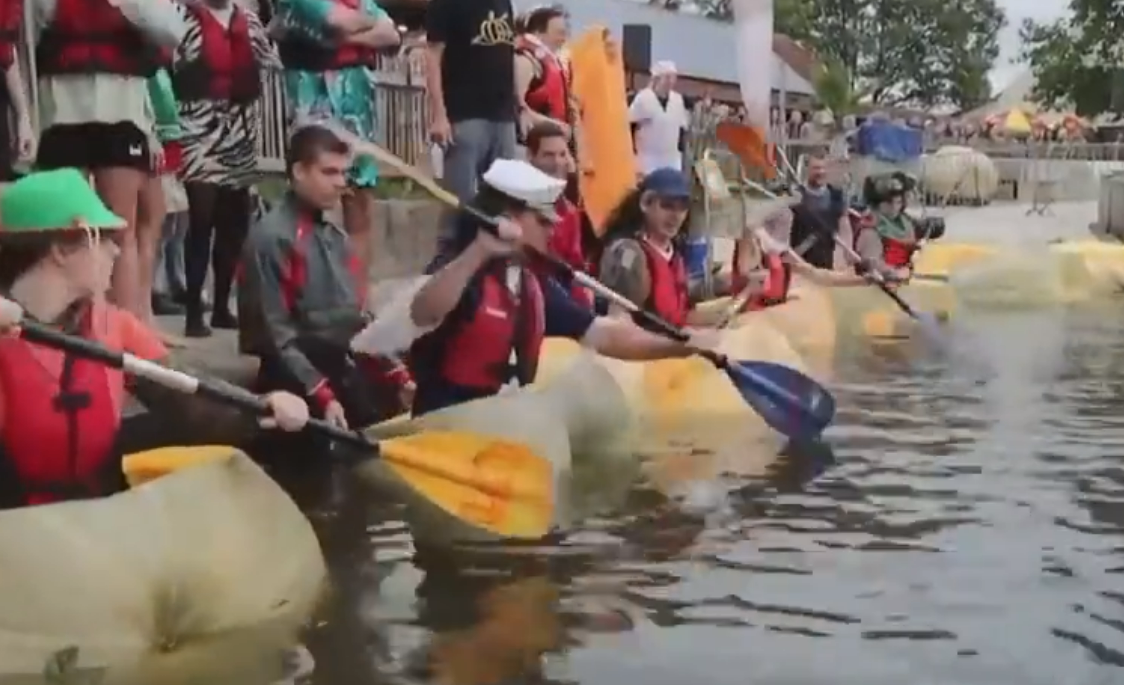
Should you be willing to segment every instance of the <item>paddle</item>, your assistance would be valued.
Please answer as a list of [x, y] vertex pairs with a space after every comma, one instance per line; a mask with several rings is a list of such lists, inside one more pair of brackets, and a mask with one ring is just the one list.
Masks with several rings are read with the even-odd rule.
[[[811, 439], [821, 434], [834, 418], [836, 406], [834, 399], [827, 389], [803, 373], [783, 365], [761, 361], [731, 361], [724, 355], [700, 351], [700, 355], [726, 373], [744, 400], [775, 430], [791, 438]], [[396, 170], [428, 191], [437, 199], [453, 208], [471, 215], [487, 226], [495, 227], [498, 220], [466, 205], [431, 178], [384, 148], [341, 132], [358, 154], [366, 154]], [[610, 289], [594, 278], [550, 254], [539, 252], [540, 257], [563, 274], [644, 320], [653, 329], [674, 340], [686, 343], [690, 338], [688, 333], [640, 307], [627, 298]]]
[[[554, 515], [553, 471], [549, 462], [520, 444], [474, 434], [451, 432], [428, 432], [374, 443], [360, 432], [348, 430], [315, 418], [308, 422], [307, 429], [362, 450], [346, 450], [352, 462], [382, 459], [396, 474], [446, 512], [500, 537], [538, 539], [547, 533]], [[65, 333], [26, 319], [20, 324], [21, 336], [29, 341], [114, 368], [188, 395], [199, 395], [261, 417], [271, 412], [265, 398], [228, 383], [196, 377], [126, 353], [114, 351], [94, 341]]]
[[[879, 272], [872, 270], [869, 277], [873, 284], [895, 303], [900, 310], [918, 323], [921, 331], [926, 339], [944, 345], [944, 337], [937, 317], [927, 312], [921, 312], [915, 309], [899, 295]], [[856, 264], [862, 261], [861, 256], [837, 234], [829, 230], [821, 224], [816, 227], [824, 235], [831, 235], [834, 241], [844, 252], [849, 260]], [[757, 182], [745, 179], [744, 183], [771, 198], [779, 197], [774, 193]], [[803, 192], [807, 188], [802, 184], [798, 184], [798, 188]]]
[[[871, 277], [873, 282], [886, 296], [890, 298], [901, 311], [917, 322], [924, 338], [939, 348], [943, 348], [948, 345], [940, 325], [940, 320], [933, 314], [926, 312], [920, 312], [907, 303], [886, 281], [884, 277], [876, 271], [871, 271]], [[862, 259], [860, 255], [836, 233], [823, 226], [818, 217], [815, 217], [820, 234], [830, 234], [835, 242], [853, 263], [858, 264]], [[801, 180], [785, 151], [778, 149], [778, 159], [784, 165], [786, 174], [802, 193], [808, 190]], [[768, 195], [777, 196], [767, 189], [759, 186], [760, 190]], [[926, 239], [929, 232], [926, 226]]]

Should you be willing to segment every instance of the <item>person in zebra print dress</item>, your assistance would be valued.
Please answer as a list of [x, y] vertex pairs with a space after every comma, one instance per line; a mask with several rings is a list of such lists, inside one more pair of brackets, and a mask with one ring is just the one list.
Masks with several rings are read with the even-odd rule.
[[[183, 132], [180, 173], [189, 201], [189, 226], [185, 244], [186, 302], [185, 336], [206, 338], [213, 328], [237, 329], [237, 320], [229, 308], [234, 272], [251, 219], [250, 187], [257, 177], [257, 142], [263, 70], [280, 69], [281, 61], [257, 14], [227, 0], [182, 0], [179, 7], [188, 28], [173, 61], [173, 76]], [[209, 265], [213, 269], [214, 293], [210, 327], [205, 323], [203, 289]]]

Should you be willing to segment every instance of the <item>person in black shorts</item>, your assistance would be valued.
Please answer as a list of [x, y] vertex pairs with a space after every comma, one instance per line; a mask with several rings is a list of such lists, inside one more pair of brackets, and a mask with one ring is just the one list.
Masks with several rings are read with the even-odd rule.
[[36, 162], [40, 169], [72, 167], [90, 172], [95, 189], [114, 213], [129, 222], [123, 237], [121, 253], [115, 265], [110, 296], [115, 304], [144, 319], [150, 310], [149, 294], [144, 292], [137, 235], [138, 223], [159, 227], [159, 222], [138, 222], [138, 203], [143, 188], [157, 166], [161, 152], [148, 106], [148, 79], [170, 61], [171, 54], [187, 28], [171, 0], [27, 0], [45, 5], [35, 14], [39, 23], [35, 58], [38, 71], [43, 130]]

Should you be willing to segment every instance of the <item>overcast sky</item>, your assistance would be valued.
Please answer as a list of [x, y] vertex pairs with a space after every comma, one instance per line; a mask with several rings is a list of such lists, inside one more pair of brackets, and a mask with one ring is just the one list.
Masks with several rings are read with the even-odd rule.
[[1022, 72], [1025, 66], [1012, 64], [1012, 60], [1016, 59], [1019, 51], [1018, 29], [1024, 18], [1032, 18], [1040, 21], [1058, 18], [1065, 13], [1070, 0], [998, 0], [1000, 5], [1007, 11], [1009, 24], [1001, 36], [1002, 52], [995, 68], [992, 79], [997, 89], [1003, 88]]

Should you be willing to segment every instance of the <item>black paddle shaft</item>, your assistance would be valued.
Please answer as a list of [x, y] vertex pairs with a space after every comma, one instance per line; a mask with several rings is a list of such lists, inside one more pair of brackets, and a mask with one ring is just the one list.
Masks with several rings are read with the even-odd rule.
[[[685, 343], [689, 342], [690, 336], [686, 331], [674, 325], [650, 311], [640, 308], [634, 308], [633, 313], [662, 334], [678, 342]], [[571, 278], [576, 278], [578, 273], [576, 269], [554, 255], [547, 252], [536, 251], [540, 258], [549, 264], [555, 269]], [[498, 219], [486, 215], [475, 208], [463, 204], [461, 209], [494, 230], [498, 225]]]
[[[690, 335], [684, 330], [674, 325], [650, 311], [639, 307], [632, 307], [631, 312], [660, 333], [677, 342], [686, 343], [690, 342]], [[571, 278], [578, 278], [583, 284], [587, 283], [600, 291], [612, 292], [592, 279], [581, 279], [578, 272], [574, 267], [550, 253], [536, 250], [538, 256], [556, 270]], [[498, 226], [498, 219], [487, 215], [473, 207], [461, 203], [460, 209], [481, 222], [493, 232]], [[698, 349], [697, 353], [721, 368], [726, 368], [730, 362], [722, 355]]]
[[[920, 320], [920, 317], [914, 309], [895, 291], [881, 278], [872, 279], [874, 284], [898, 306], [906, 315], [915, 320]], [[831, 231], [829, 227], [825, 226], [820, 217], [814, 212], [808, 212], [815, 224], [815, 228], [821, 237], [829, 237], [834, 242], [836, 239], [836, 234]], [[808, 188], [803, 184], [798, 184], [798, 188], [806, 194]]]
[[[21, 335], [24, 339], [142, 377], [160, 383], [162, 373], [146, 373], [151, 367], [169, 372], [173, 371], [138, 358], [128, 353], [114, 351], [92, 340], [64, 333], [37, 322], [25, 321], [21, 323]], [[182, 374], [184, 378], [190, 378], [194, 387], [188, 388], [176, 383], [176, 389], [203, 396], [226, 405], [252, 413], [258, 416], [267, 416], [271, 414], [271, 408], [266, 398], [229, 383], [193, 377]], [[310, 419], [305, 428], [331, 439], [367, 449], [377, 453], [377, 446], [359, 432], [345, 429], [321, 419]]]

